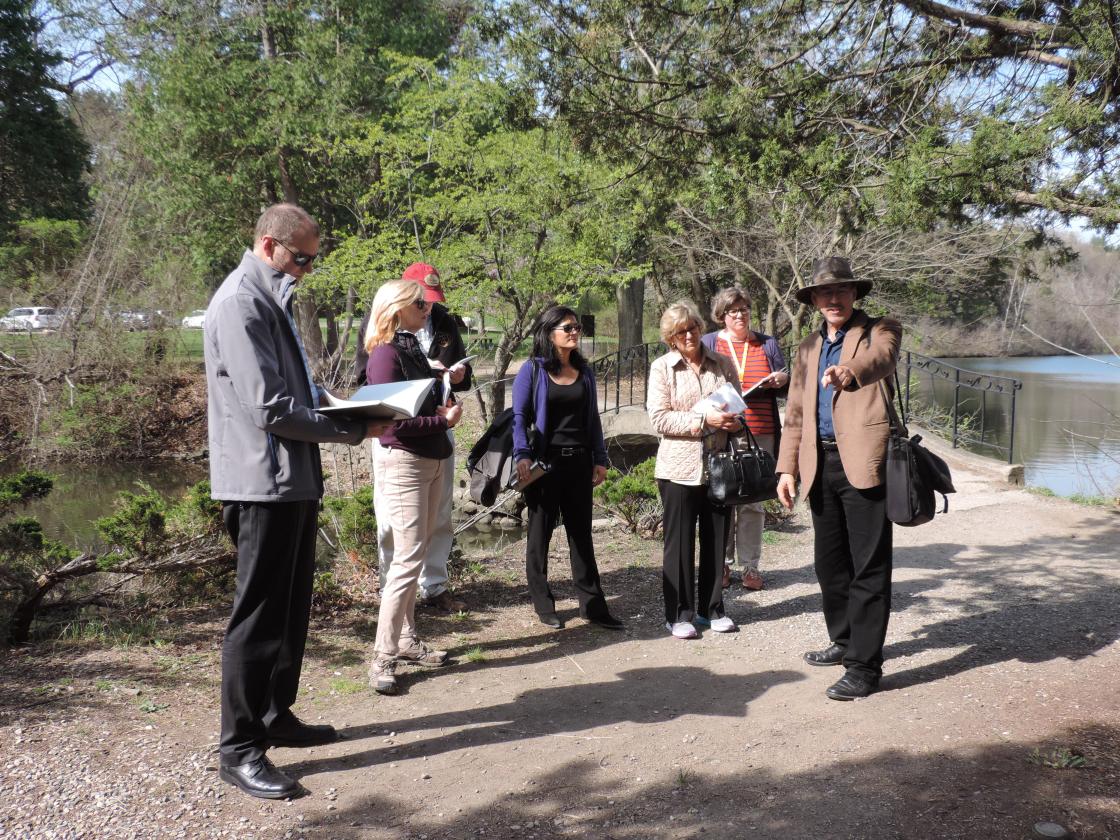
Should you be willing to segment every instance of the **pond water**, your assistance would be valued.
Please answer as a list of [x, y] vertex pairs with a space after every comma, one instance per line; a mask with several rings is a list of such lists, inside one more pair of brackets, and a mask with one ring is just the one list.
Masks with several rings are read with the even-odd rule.
[[[1014, 461], [1024, 464], [1027, 485], [1047, 488], [1061, 495], [1083, 494], [1113, 496], [1120, 492], [1120, 357], [1103, 355], [1087, 358], [1064, 356], [997, 358], [948, 358], [947, 363], [969, 370], [997, 376], [1015, 377], [1023, 382], [1015, 407]], [[985, 445], [966, 447], [986, 455], [1001, 457], [989, 444], [1006, 447], [1010, 437], [1010, 401], [1004, 396], [988, 395], [984, 401]], [[932, 397], [943, 411], [952, 412], [953, 382], [947, 381], [932, 382], [916, 371], [911, 380], [919, 384], [919, 393]], [[971, 394], [966, 410], [979, 411], [981, 404], [973, 392], [962, 389], [962, 398]], [[971, 424], [978, 435], [978, 414]]]
[[[42, 524], [46, 535], [70, 545], [84, 547], [98, 547], [99, 542], [94, 524], [95, 520], [112, 513], [114, 500], [120, 491], [140, 492], [140, 483], [145, 483], [161, 493], [177, 495], [207, 476], [207, 465], [181, 462], [125, 462], [85, 465], [62, 462], [50, 462], [36, 467], [54, 476], [54, 488], [48, 497], [21, 509], [16, 513], [36, 517]], [[0, 469], [10, 473], [19, 467], [14, 463], [4, 463]]]

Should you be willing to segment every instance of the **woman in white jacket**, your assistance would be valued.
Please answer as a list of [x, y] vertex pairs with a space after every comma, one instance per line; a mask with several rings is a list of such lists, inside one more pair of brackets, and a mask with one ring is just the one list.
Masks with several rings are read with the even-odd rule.
[[[655, 471], [664, 511], [663, 587], [667, 628], [675, 638], [688, 639], [698, 636], [697, 627], [708, 627], [717, 632], [734, 632], [737, 625], [724, 614], [721, 582], [730, 510], [708, 501], [704, 452], [726, 446], [728, 433], [743, 429], [740, 416], [716, 409], [702, 413], [693, 410], [699, 401], [727, 383], [738, 388], [738, 376], [730, 359], [707, 349], [700, 341], [704, 323], [694, 305], [685, 301], [672, 304], [661, 317], [660, 332], [671, 351], [652, 362], [646, 406], [654, 429], [660, 436]], [[695, 546], [697, 524], [699, 528], [699, 576], [697, 593]]]

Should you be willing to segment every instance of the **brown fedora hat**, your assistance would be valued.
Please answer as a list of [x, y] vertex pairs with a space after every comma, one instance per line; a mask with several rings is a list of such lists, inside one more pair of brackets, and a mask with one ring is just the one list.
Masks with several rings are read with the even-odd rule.
[[813, 290], [832, 285], [850, 283], [856, 288], [856, 299], [860, 299], [867, 295], [873, 286], [871, 280], [856, 279], [852, 272], [849, 260], [843, 257], [833, 256], [817, 260], [813, 265], [810, 284], [795, 291], [795, 296], [798, 301], [808, 305], [812, 305], [812, 298], [811, 294]]

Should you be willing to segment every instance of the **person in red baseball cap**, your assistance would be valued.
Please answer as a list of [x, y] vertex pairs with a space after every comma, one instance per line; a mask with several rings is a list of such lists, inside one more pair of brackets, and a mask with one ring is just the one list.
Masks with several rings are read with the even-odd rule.
[[410, 265], [403, 273], [401, 279], [415, 282], [423, 288], [425, 300], [429, 303], [445, 303], [446, 299], [442, 289], [439, 273], [434, 267], [428, 264], [418, 262]]
[[[430, 264], [417, 262], [407, 266], [400, 279], [417, 283], [424, 291], [424, 300], [431, 305], [426, 323], [416, 333], [416, 338], [433, 367], [433, 376], [438, 376], [447, 370], [452, 392], [469, 390], [473, 378], [470, 363], [456, 364], [466, 357], [466, 351], [456, 318], [452, 316], [444, 304], [446, 300], [438, 270]], [[458, 612], [468, 609], [463, 601], [454, 597], [448, 587], [448, 560], [453, 540], [452, 507], [454, 465], [453, 460], [444, 473], [444, 484], [440, 499], [441, 510], [437, 525], [432, 532], [428, 556], [424, 559], [419, 582], [419, 605], [445, 612]], [[375, 495], [374, 504], [377, 523], [381, 579], [384, 583], [393, 555], [393, 541], [388, 511], [382, 509], [387, 501]], [[365, 384], [368, 354], [364, 347], [369, 318], [368, 313], [360, 328], [354, 371], [358, 385]], [[375, 462], [381, 449], [375, 439], [371, 445]], [[453, 434], [449, 429], [448, 434], [454, 443]]]

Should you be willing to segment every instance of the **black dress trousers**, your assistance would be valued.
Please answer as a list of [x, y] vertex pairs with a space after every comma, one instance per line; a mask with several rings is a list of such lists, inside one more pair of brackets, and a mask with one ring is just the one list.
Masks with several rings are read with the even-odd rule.
[[[663, 587], [666, 622], [672, 624], [679, 622], [690, 622], [698, 615], [709, 620], [723, 617], [722, 573], [730, 520], [730, 508], [709, 502], [706, 485], [691, 486], [660, 479], [658, 484], [664, 512]], [[699, 572], [697, 583], [696, 542], [697, 529], [699, 533]]]
[[572, 575], [582, 615], [586, 617], [599, 617], [608, 614], [594, 553], [591, 525], [592, 517], [592, 475], [593, 465], [590, 451], [585, 448], [568, 449], [572, 454], [562, 455], [551, 449], [547, 458], [552, 470], [525, 489], [525, 498], [528, 514], [526, 561], [527, 582], [534, 608], [538, 614], [555, 612], [555, 600], [548, 583], [548, 551], [553, 532], [562, 519], [568, 542]]
[[881, 675], [884, 644], [891, 604], [892, 552], [892, 528], [886, 515], [885, 484], [864, 491], [853, 487], [845, 475], [839, 453], [833, 449], [820, 452], [818, 474], [809, 495], [815, 538], [814, 545], [815, 569], [823, 597], [823, 609], [830, 640], [845, 648], [844, 663], [846, 667], [876, 678]]
[[238, 552], [236, 588], [233, 607], [222, 650], [221, 725], [220, 758], [223, 765], [235, 767], [264, 755], [268, 726], [288, 715], [297, 695], [311, 608], [319, 500], [270, 503], [223, 503], [223, 520]]

